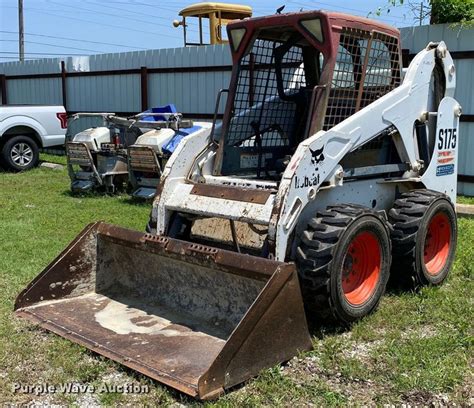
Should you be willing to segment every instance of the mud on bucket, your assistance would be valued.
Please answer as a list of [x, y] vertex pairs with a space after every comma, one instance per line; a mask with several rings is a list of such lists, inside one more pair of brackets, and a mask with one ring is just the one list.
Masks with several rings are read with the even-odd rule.
[[239, 383], [256, 374], [262, 369], [290, 359], [297, 353], [311, 348], [297, 275], [293, 264], [288, 264], [163, 237], [149, 235], [102, 223], [90, 224], [18, 297], [15, 306], [16, 313], [47, 329], [194, 397], [205, 399], [216, 397], [225, 389]]

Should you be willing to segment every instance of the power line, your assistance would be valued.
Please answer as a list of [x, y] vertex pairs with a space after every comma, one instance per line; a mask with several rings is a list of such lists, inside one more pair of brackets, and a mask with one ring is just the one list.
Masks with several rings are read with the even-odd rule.
[[[181, 10], [178, 10], [188, 6], [193, 3], [186, 2], [188, 3], [182, 3], [173, 1], [173, 5], [175, 5], [179, 7], [179, 9], [163, 6], [161, 3], [160, 5], [154, 4], [146, 3], [142, 1], [135, 1], [134, 0], [133, 5], [140, 5], [149, 7], [157, 9], [162, 9], [171, 11], [175, 12]], [[131, 3], [129, 2], [109, 1], [106, 3], [117, 4], [126, 4], [130, 5]]]
[[[319, 5], [326, 6], [348, 11], [360, 13], [365, 15], [365, 17], [368, 13], [367, 10], [358, 9], [345, 7], [343, 6], [338, 5], [336, 6], [329, 3], [326, 3], [317, 1], [313, 1], [310, 3], [304, 3], [292, 0], [287, 0], [288, 2], [299, 5], [305, 7], [311, 7]], [[390, 19], [380, 18], [382, 20], [395, 23], [394, 19], [406, 20], [404, 18], [396, 16], [391, 16], [391, 18]]]
[[[63, 4], [52, 1], [49, 2], [51, 3], [62, 7], [66, 7], [74, 9], [80, 10], [97, 14], [100, 14], [108, 16], [116, 17], [129, 20], [134, 21], [141, 23], [150, 24], [156, 26], [160, 26], [164, 27], [171, 28], [171, 23], [170, 21], [170, 25], [158, 24], [160, 23], [146, 21], [126, 16], [96, 10], [92, 10], [87, 8], [69, 5], [70, 4]], [[68, 11], [58, 10], [59, 11], [67, 12]]]
[[[25, 41], [25, 43], [41, 45], [48, 46], [56, 48], [63, 48], [76, 50], [83, 51], [95, 52], [100, 53], [104, 53], [104, 51], [89, 49], [74, 47], [66, 46], [62, 46], [54, 44], [45, 43], [32, 41]], [[2, 39], [0, 39], [0, 41], [5, 42], [16, 42], [16, 40]]]
[[[37, 52], [25, 52], [26, 55], [54, 55], [63, 56], [67, 55], [76, 56], [90, 56], [88, 55], [73, 53], [57, 53]], [[5, 51], [0, 51], [0, 54], [12, 54], [16, 55], [19, 53], [15, 52]]]
[[[102, 22], [93, 21], [84, 19], [56, 14], [44, 11], [40, 9], [27, 8], [25, 11], [32, 11], [36, 13], [41, 14], [50, 15], [56, 17], [66, 18], [70, 20], [74, 20], [97, 25], [120, 29], [120, 30], [124, 30], [137, 32], [162, 37], [164, 36], [173, 38], [177, 38], [174, 36], [162, 33], [154, 33], [149, 31], [139, 30], [131, 28], [120, 26], [109, 24]], [[16, 7], [10, 6], [1, 6], [7, 8], [11, 8], [16, 9]]]
[[[117, 14], [110, 13], [98, 10], [92, 10], [87, 8], [75, 6], [68, 4], [56, 3], [58, 2], [51, 1], [50, 3], [63, 7], [66, 7], [78, 10], [100, 14], [107, 16], [117, 17], [120, 18], [134, 21], [147, 24], [160, 25], [155, 23], [148, 21], [137, 19], [130, 17]], [[59, 11], [67, 12], [69, 11], [61, 10], [56, 10]]]
[[[0, 56], [0, 59], [8, 59], [12, 60], [19, 61], [18, 57], [17, 56], [15, 57]], [[25, 57], [24, 60], [32, 60], [39, 59], [38, 57]]]
[[[67, 40], [70, 41], [83, 42], [101, 45], [106, 45], [119, 47], [126, 48], [133, 48], [143, 50], [147, 50], [147, 48], [117, 44], [112, 43], [100, 42], [88, 40], [71, 38], [67, 37], [61, 37], [41, 34], [29, 33], [23, 33], [26, 35], [31, 36], [48, 38], [57, 39]], [[10, 31], [4, 31], [0, 30], [0, 33], [14, 34], [18, 34], [18, 32]]]
[[[143, 13], [113, 6], [113, 9], [118, 10], [124, 11], [128, 13], [135, 14], [148, 17], [151, 18], [156, 18], [164, 20], [171, 22], [171, 19], [170, 19], [166, 17], [159, 16], [155, 14]], [[100, 7], [109, 8], [110, 8], [110, 3], [112, 2], [109, 2], [105, 5], [98, 3], [92, 2], [88, 2], [86, 1], [87, 4], [95, 5]], [[176, 11], [162, 6], [152, 6], [155, 8], [164, 10], [169, 11]], [[187, 30], [190, 31], [194, 31], [198, 32], [198, 30], [188, 28]], [[206, 30], [207, 27], [203, 26], [203, 32], [208, 33]], [[147, 5], [143, 3], [132, 3], [135, 5], [137, 4], [142, 5]], [[119, 4], [125, 4], [130, 5], [130, 3], [124, 3], [120, 2]]]
[[[156, 18], [164, 20], [165, 20], [169, 22], [171, 21], [166, 17], [159, 16], [155, 14], [145, 13], [129, 10], [124, 8], [120, 8], [116, 6], [112, 6], [113, 9], [118, 10], [124, 11], [131, 14], [137, 14], [135, 15], [145, 16], [149, 18]], [[111, 8], [110, 3], [117, 3], [115, 2], [107, 2], [107, 6], [102, 3], [98, 3], [87, 1], [85, 3], [110, 9]], [[117, 4], [135, 5], [139, 3], [123, 3], [121, 2]], [[160, 6], [155, 8], [167, 10], [170, 10], [165, 8]]]
[[[107, 5], [114, 4], [131, 5], [144, 6], [160, 10], [164, 10], [169, 11], [176, 13], [180, 11], [179, 9], [168, 7], [161, 5], [154, 4], [150, 4], [138, 1], [134, 1], [133, 3], [120, 1], [107, 1]], [[101, 1], [97, 2], [91, 1], [84, 1], [89, 4], [100, 5]], [[185, 7], [190, 4], [184, 4], [178, 7], [180, 8], [180, 9]], [[173, 4], [179, 5], [177, 3], [173, 2]]]

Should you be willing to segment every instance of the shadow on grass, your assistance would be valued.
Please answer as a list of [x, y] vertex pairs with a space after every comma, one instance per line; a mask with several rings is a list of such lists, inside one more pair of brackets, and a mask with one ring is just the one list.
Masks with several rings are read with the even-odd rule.
[[70, 189], [62, 191], [61, 195], [70, 198], [96, 200], [105, 199], [115, 199], [121, 203], [132, 206], [145, 207], [151, 207], [153, 202], [152, 200], [145, 200], [138, 198], [130, 196], [125, 190], [118, 192], [114, 194], [101, 190], [96, 189], [78, 193], [79, 192], [72, 192]]
[[63, 196], [71, 198], [78, 198], [97, 199], [101, 199], [105, 197], [113, 197], [113, 195], [108, 193], [95, 190], [91, 190], [82, 192], [81, 193], [73, 192], [69, 189], [70, 190], [65, 190], [60, 194]]
[[351, 325], [342, 325], [341, 323], [337, 323], [332, 321], [326, 320], [321, 321], [313, 319], [307, 319], [308, 327], [310, 335], [320, 340], [329, 335], [343, 334], [344, 333], [351, 330]]
[[144, 207], [148, 207], [152, 208], [153, 200], [148, 200], [142, 199], [135, 197], [128, 195], [130, 196], [123, 197], [122, 202], [127, 204], [130, 205]]
[[[309, 331], [311, 335], [320, 340], [327, 335], [334, 335], [346, 333], [352, 330], [352, 324], [346, 324], [339, 322], [337, 322], [332, 318], [324, 319], [318, 316], [311, 318], [307, 313], [307, 319]], [[416, 286], [413, 280], [408, 279], [390, 278], [387, 284], [385, 292], [383, 296], [387, 295], [400, 296], [404, 294], [411, 294], [416, 295], [422, 288]]]
[[392, 272], [388, 281], [386, 289], [386, 294], [394, 295], [399, 296], [403, 294], [410, 293], [414, 294], [418, 293], [421, 288], [415, 284], [414, 280], [409, 277], [403, 277], [397, 276]]

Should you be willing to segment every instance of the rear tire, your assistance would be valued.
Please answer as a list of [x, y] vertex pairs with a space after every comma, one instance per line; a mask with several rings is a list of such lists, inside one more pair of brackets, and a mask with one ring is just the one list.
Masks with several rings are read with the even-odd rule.
[[392, 276], [394, 281], [405, 286], [412, 286], [440, 285], [446, 278], [454, 261], [457, 239], [457, 222], [454, 207], [447, 196], [443, 193], [422, 189], [406, 193], [396, 200], [394, 206], [389, 213], [389, 219], [393, 226], [392, 238], [394, 263], [392, 269]]
[[316, 320], [320, 318], [349, 324], [371, 313], [377, 306], [384, 292], [389, 277], [391, 254], [389, 231], [384, 220], [373, 210], [358, 205], [330, 206], [311, 220], [302, 235], [297, 250], [296, 260], [306, 309], [309, 320]]
[[3, 166], [8, 170], [14, 171], [16, 172], [28, 170], [38, 165], [39, 161], [39, 148], [36, 142], [31, 137], [25, 136], [13, 136], [3, 144], [0, 154], [0, 158]]

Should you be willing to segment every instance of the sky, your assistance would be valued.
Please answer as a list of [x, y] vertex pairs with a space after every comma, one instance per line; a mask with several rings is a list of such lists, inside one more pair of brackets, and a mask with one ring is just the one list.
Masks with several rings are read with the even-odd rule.
[[[84, 55], [179, 47], [183, 45], [182, 27], [174, 28], [171, 21], [178, 18], [179, 10], [198, 1], [128, 0], [24, 0], [25, 59], [74, 55]], [[343, 12], [366, 17], [371, 13], [370, 17], [398, 27], [419, 25], [418, 11], [421, 0], [405, 0], [402, 6], [393, 7], [389, 6], [389, 0], [350, 1], [336, 0], [315, 1], [311, 0], [254, 0], [228, 1], [252, 6], [254, 16], [273, 14], [278, 7], [285, 4], [285, 11], [316, 10], [320, 9]], [[0, 62], [13, 61], [18, 60], [18, 0], [0, 0]], [[190, 26], [190, 36], [197, 35], [197, 26]], [[380, 17], [374, 13], [381, 7]], [[425, 18], [421, 23], [428, 24]]]

